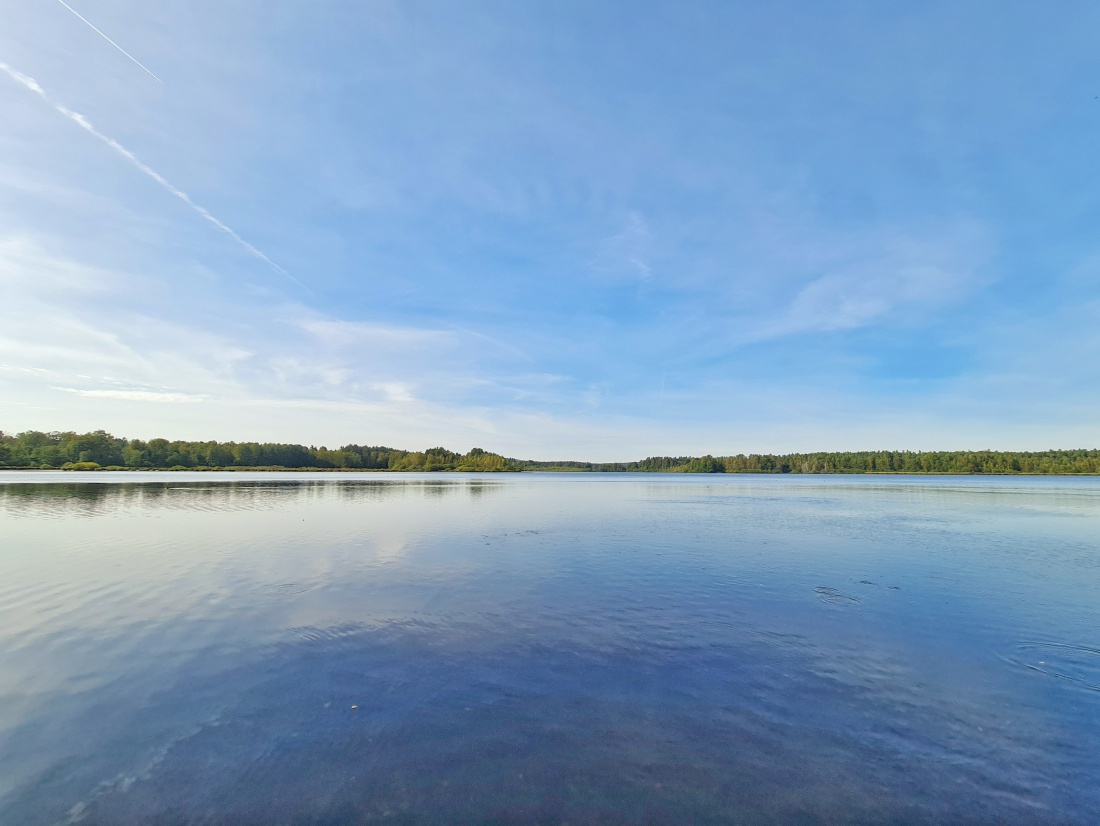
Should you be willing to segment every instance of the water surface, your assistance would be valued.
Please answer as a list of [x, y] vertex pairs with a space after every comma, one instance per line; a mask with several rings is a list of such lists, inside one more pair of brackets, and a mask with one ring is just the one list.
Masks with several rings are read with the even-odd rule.
[[704, 823], [1100, 823], [1100, 480], [1055, 478], [600, 475], [48, 473], [0, 473], [0, 824]]

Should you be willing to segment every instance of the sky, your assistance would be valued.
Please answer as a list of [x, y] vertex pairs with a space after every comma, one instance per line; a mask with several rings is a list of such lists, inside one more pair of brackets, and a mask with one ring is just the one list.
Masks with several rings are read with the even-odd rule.
[[0, 431], [105, 429], [119, 436], [487, 449], [520, 458], [606, 461], [668, 455], [863, 449], [1031, 449], [1100, 447], [1100, 8], [1095, 2], [598, 2], [207, 0], [0, 0]]

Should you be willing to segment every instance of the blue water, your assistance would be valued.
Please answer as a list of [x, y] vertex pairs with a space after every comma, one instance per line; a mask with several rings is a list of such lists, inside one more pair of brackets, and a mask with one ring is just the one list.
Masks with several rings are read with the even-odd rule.
[[23, 824], [684, 823], [1100, 823], [1100, 480], [1055, 478], [598, 475], [47, 473], [0, 473], [0, 824]]

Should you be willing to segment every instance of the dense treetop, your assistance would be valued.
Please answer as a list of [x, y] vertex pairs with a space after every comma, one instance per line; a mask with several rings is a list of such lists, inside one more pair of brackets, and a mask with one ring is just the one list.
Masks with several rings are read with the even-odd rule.
[[439, 447], [415, 452], [380, 446], [347, 445], [337, 448], [270, 443], [125, 439], [100, 431], [86, 433], [29, 431], [14, 435], [0, 432], [0, 468], [50, 468], [191, 469], [236, 468], [381, 470], [400, 471], [494, 471], [549, 470], [605, 472], [772, 473], [957, 473], [1100, 474], [1100, 450], [1053, 450], [1041, 452], [968, 451], [871, 451], [688, 457], [654, 457], [627, 463], [550, 462], [510, 459], [475, 447], [464, 455]]
[[1054, 450], [1039, 452], [988, 451], [867, 451], [739, 455], [719, 457], [651, 457], [640, 461], [624, 463], [548, 462], [516, 461], [517, 467], [522, 470], [554, 469], [559, 470], [616, 472], [759, 473], [859, 473], [1066, 474], [1100, 474], [1100, 450]]
[[427, 471], [445, 470], [468, 471], [500, 471], [517, 469], [504, 457], [475, 448], [463, 456], [438, 446], [418, 453], [384, 447], [344, 446], [338, 449], [290, 444], [244, 442], [186, 441], [161, 439], [133, 440], [116, 437], [103, 431], [85, 433], [28, 431], [14, 436], [0, 433], [0, 467], [45, 468], [89, 468], [102, 467], [144, 469], [262, 468]]

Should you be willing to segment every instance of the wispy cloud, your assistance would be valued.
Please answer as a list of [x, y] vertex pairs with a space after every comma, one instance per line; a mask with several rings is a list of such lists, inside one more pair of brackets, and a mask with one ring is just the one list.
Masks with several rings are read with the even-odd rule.
[[305, 318], [294, 323], [321, 343], [334, 348], [365, 346], [379, 346], [389, 348], [413, 348], [423, 346], [438, 346], [454, 339], [454, 335], [450, 331], [405, 327], [379, 323], [347, 321], [324, 318]]
[[373, 388], [383, 393], [386, 400], [392, 402], [412, 402], [417, 400], [412, 393], [411, 385], [400, 382], [387, 382], [372, 385]]
[[210, 399], [205, 395], [191, 394], [176, 392], [164, 392], [140, 390], [83, 389], [63, 387], [53, 388], [88, 398], [114, 399], [128, 401], [177, 404], [184, 403], [199, 403]]
[[62, 0], [57, 1], [72, 13], [94, 31], [157, 81], [163, 83], [161, 79], [97, 27], [81, 15], [74, 9]]
[[[607, 71], [606, 32], [574, 4], [554, 6], [553, 29], [567, 34], [570, 72], [554, 49], [538, 49], [549, 18], [476, 2], [426, 18], [392, 4], [350, 18], [340, 3], [290, 4], [273, 26], [255, 26], [247, 7], [229, 3], [219, 15], [195, 14], [187, 3], [146, 4], [156, 15], [114, 15], [92, 0], [64, 0], [163, 77], [173, 94], [165, 100], [50, 2], [12, 4], [0, 37], [0, 58], [34, 76], [0, 80], [5, 107], [0, 186], [0, 363], [0, 395], [3, 427], [96, 428], [154, 435], [485, 447], [527, 455], [628, 458], [647, 453], [838, 447], [1095, 444], [1100, 362], [1097, 243], [1086, 220], [1096, 183], [1078, 161], [1091, 150], [1079, 122], [1079, 68], [1091, 59], [1089, 3], [1044, 26], [1042, 72], [1016, 46], [1034, 33], [1026, 14], [1007, 14], [992, 38], [977, 7], [953, 16], [949, 37], [936, 10], [843, 20], [804, 3], [797, 24], [716, 0], [670, 29], [661, 16], [644, 15], [617, 40], [617, 55], [637, 71]], [[123, 154], [66, 112], [40, 101], [47, 93], [156, 166], [310, 286], [321, 272], [333, 300], [318, 303], [284, 283], [190, 204]], [[170, 137], [187, 167], [171, 166], [111, 114], [120, 111]], [[163, 230], [174, 219], [225, 252], [215, 266], [179, 252], [188, 239]], [[81, 395], [52, 388], [208, 396], [200, 405]], [[247, 211], [207, 194], [199, 175], [245, 187]], [[325, 50], [284, 48], [304, 26], [327, 44]], [[431, 55], [407, 71], [394, 71], [393, 54]], [[48, 49], [18, 38], [27, 30], [48, 32]], [[293, 227], [293, 236], [270, 241], [264, 227]], [[839, 41], [851, 46], [840, 63], [828, 58]], [[728, 30], [753, 48], [730, 48]]]
[[649, 260], [653, 243], [653, 235], [644, 217], [638, 213], [630, 213], [622, 230], [603, 241], [596, 255], [589, 264], [594, 270], [605, 275], [620, 276], [624, 275], [645, 280], [651, 278], [652, 272]]
[[931, 266], [905, 266], [878, 272], [844, 272], [825, 275], [815, 280], [798, 292], [786, 317], [779, 328], [792, 332], [845, 330], [861, 327], [876, 321], [900, 306], [918, 306], [941, 302], [954, 292], [956, 274]]
[[0, 69], [25, 88], [38, 95], [53, 108], [105, 144], [143, 173], [152, 179], [168, 192], [184, 202], [196, 213], [235, 240], [251, 254], [263, 261], [303, 289], [311, 292], [308, 287], [272, 260], [265, 254], [204, 208], [193, 201], [189, 195], [172, 184], [157, 172], [140, 160], [135, 154], [113, 139], [97, 130], [84, 116], [52, 101], [39, 83], [29, 76], [22, 73], [5, 63], [0, 62]]
[[796, 291], [785, 309], [750, 326], [747, 339], [757, 341], [808, 332], [829, 332], [851, 330], [898, 318], [899, 314], [915, 315], [956, 302], [986, 282], [982, 272], [989, 244], [981, 228], [966, 225], [950, 230], [944, 230], [936, 237], [911, 236], [888, 233], [882, 238], [870, 237], [842, 252], [817, 275], [806, 282]]
[[75, 294], [105, 294], [121, 286], [118, 274], [102, 268], [85, 265], [46, 254], [43, 248], [28, 235], [23, 234], [0, 237], [0, 286], [11, 294], [16, 290], [20, 296], [34, 295], [44, 300], [61, 295], [70, 297]]
[[[472, 377], [478, 374], [468, 349], [480, 342], [453, 332], [338, 319], [295, 304], [252, 303], [244, 313], [222, 293], [209, 293], [196, 314], [192, 305], [178, 305], [180, 319], [153, 318], [141, 309], [161, 290], [158, 280], [139, 274], [108, 271], [57, 256], [46, 243], [19, 236], [0, 240], [0, 284], [9, 300], [0, 303], [0, 394], [56, 404], [76, 415], [103, 417], [103, 426], [140, 434], [146, 422], [180, 422], [182, 427], [222, 427], [224, 416], [240, 417], [239, 433], [247, 430], [246, 422], [263, 419], [268, 438], [281, 438], [272, 418], [256, 415], [256, 409], [288, 411], [279, 426], [296, 428], [291, 410], [309, 422], [312, 409], [356, 424], [336, 428], [350, 440], [385, 427], [391, 441], [405, 442], [400, 434], [410, 427], [431, 443], [442, 437], [429, 435], [445, 421], [448, 429], [467, 419]], [[0, 423], [12, 427], [70, 427], [69, 420], [45, 424], [29, 416]], [[101, 282], [111, 287], [105, 295], [91, 288]]]

